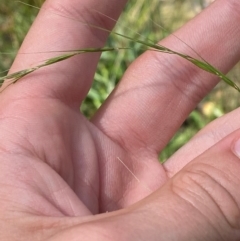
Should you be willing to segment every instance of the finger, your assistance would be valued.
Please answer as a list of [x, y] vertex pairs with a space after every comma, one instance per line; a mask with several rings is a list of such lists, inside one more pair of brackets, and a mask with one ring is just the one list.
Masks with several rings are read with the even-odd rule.
[[164, 168], [167, 172], [169, 177], [171, 177], [174, 175], [192, 160], [201, 154], [231, 133], [240, 128], [240, 109], [237, 109], [219, 118], [207, 125], [204, 129], [200, 131], [185, 145], [180, 149], [164, 163]]
[[[35, 66], [42, 61], [47, 59], [51, 56], [60, 55], [55, 53], [49, 53], [37, 54], [37, 52], [62, 51], [86, 48], [92, 48], [103, 47], [109, 33], [92, 27], [85, 24], [92, 24], [110, 30], [113, 26], [113, 22], [97, 12], [102, 13], [111, 17], [117, 19], [125, 4], [126, 0], [111, 1], [103, 0], [98, 1], [94, 0], [74, 0], [70, 1], [66, 0], [61, 1], [55, 0], [48, 0], [44, 5], [26, 38], [19, 52], [22, 53], [36, 53], [31, 55], [19, 53], [10, 72], [13, 72]], [[54, 98], [60, 98], [66, 101], [79, 105], [79, 101], [83, 99], [90, 88], [92, 80], [98, 60], [100, 54], [87, 54], [78, 56], [41, 70], [36, 73], [26, 77], [17, 84], [10, 88], [15, 90], [13, 95], [21, 95], [24, 91], [24, 96], [30, 93], [35, 96], [50, 96]]]
[[[129, 69], [120, 84], [93, 119], [93, 122], [109, 136], [124, 147], [126, 149], [139, 156], [143, 156], [145, 151], [157, 154], [167, 143], [188, 115], [202, 98], [214, 87], [218, 80], [215, 76], [208, 74], [182, 59], [173, 55], [169, 55], [148, 51], [135, 61]], [[239, 23], [240, 19], [240, 2], [236, 0], [218, 0], [202, 13], [176, 32], [176, 35], [199, 53], [202, 57], [221, 70], [226, 72], [239, 60], [240, 52], [240, 47], [239, 43], [240, 31]], [[193, 55], [192, 50], [173, 36], [171, 36], [161, 42], [165, 46], [182, 53]]]

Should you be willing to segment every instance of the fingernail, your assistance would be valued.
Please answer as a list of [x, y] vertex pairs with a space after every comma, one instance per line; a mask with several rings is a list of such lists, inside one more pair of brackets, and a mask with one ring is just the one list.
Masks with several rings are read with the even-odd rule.
[[235, 140], [233, 141], [232, 150], [235, 155], [239, 158], [240, 158], [240, 139]]

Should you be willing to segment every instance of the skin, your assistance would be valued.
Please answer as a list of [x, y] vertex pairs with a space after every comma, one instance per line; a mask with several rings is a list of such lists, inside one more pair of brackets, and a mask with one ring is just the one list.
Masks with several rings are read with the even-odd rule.
[[[141, 56], [129, 67], [122, 80], [91, 121], [86, 120], [79, 111], [79, 106], [90, 88], [99, 54], [85, 54], [41, 70], [26, 77], [3, 91], [0, 97], [0, 240], [15, 241], [24, 240], [70, 241], [81, 240], [114, 240], [118, 241], [137, 240], [240, 240], [240, 234], [240, 175], [240, 160], [236, 154], [239, 148], [238, 140], [240, 136], [240, 110], [238, 109], [213, 122], [197, 134], [189, 143], [176, 153], [162, 166], [158, 161], [158, 154], [168, 142], [184, 120], [197, 104], [217, 83], [218, 79], [175, 56], [148, 51]], [[94, 9], [116, 19], [127, 2], [123, 0], [61, 0], [48, 0], [34, 23], [19, 52], [46, 52], [54, 46], [57, 50], [76, 49], [80, 47], [102, 47], [108, 34], [52, 13], [71, 17], [110, 29], [114, 26], [112, 21], [88, 9]], [[227, 72], [240, 59], [240, 4], [239, 0], [218, 0], [182, 28], [175, 34], [223, 72]], [[18, 55], [10, 72], [15, 72], [49, 57], [49, 54]], [[172, 36], [160, 42], [165, 46], [187, 54], [192, 54], [191, 49]], [[140, 184], [118, 159], [119, 157], [140, 180]]]

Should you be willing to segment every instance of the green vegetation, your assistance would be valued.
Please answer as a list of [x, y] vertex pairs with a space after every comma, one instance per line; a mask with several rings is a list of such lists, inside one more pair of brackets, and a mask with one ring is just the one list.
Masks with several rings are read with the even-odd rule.
[[[155, 42], [160, 39], [166, 36], [166, 32], [162, 31], [154, 22], [158, 23], [170, 32], [177, 28], [200, 11], [203, 6], [203, 0], [196, 1], [178, 0], [171, 2], [165, 1], [151, 0], [151, 5], [148, 1], [142, 0], [130, 1], [117, 25], [115, 31], [126, 36], [131, 36], [132, 39], [150, 39]], [[109, 38], [107, 46], [114, 48], [121, 46], [127, 46], [132, 50], [119, 51], [104, 52], [100, 61], [93, 86], [81, 108], [83, 112], [87, 117], [91, 117], [96, 110], [107, 97], [132, 61], [144, 51], [140, 42], [130, 41], [126, 38], [122, 38], [114, 34]], [[187, 141], [200, 129], [210, 121], [237, 106], [240, 103], [225, 104], [224, 97], [226, 94], [233, 95], [239, 94], [224, 84], [224, 91], [218, 86], [192, 113], [166, 148], [161, 154], [161, 160], [165, 160], [175, 151]], [[36, 10], [15, 2], [9, 2], [2, 0], [0, 4], [0, 48], [1, 52], [16, 52], [24, 37], [37, 12]], [[15, 55], [1, 55], [0, 70], [2, 72], [8, 68]], [[216, 74], [220, 73], [215, 69], [206, 65], [206, 63], [197, 62], [188, 56], [184, 56], [198, 66]], [[40, 6], [43, 0], [26, 0], [23, 2], [36, 6]], [[236, 70], [231, 73], [231, 76], [239, 75]], [[56, 62], [61, 60], [58, 58], [54, 58]], [[45, 62], [51, 64], [53, 60]], [[165, 47], [165, 52], [170, 52]], [[148, 20], [151, 15], [152, 21]], [[126, 27], [131, 25], [131, 29]], [[62, 58], [67, 58], [67, 54]], [[154, 47], [150, 41], [151, 47]], [[79, 53], [70, 53], [73, 55]], [[139, 37], [139, 34], [144, 37]]]

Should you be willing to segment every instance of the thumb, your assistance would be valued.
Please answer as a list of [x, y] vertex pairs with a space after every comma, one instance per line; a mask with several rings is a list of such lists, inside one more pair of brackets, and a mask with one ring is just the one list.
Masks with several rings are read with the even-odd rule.
[[163, 186], [163, 187], [143, 201], [136, 210], [141, 209], [148, 213], [149, 227], [154, 227], [156, 236], [149, 240], [214, 240], [218, 241], [223, 240], [240, 240], [240, 194], [239, 190], [240, 182], [240, 162], [239, 158], [240, 152], [240, 130], [238, 130], [228, 136], [196, 158], [186, 166]]

